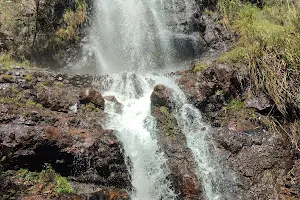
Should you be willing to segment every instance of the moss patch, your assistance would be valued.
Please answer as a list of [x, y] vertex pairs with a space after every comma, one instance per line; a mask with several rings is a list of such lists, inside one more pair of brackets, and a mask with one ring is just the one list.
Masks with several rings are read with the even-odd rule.
[[88, 112], [86, 113], [93, 112], [98, 112], [101, 110], [99, 108], [95, 107], [96, 106], [92, 103], [87, 103], [89, 104], [83, 105], [81, 106], [81, 110], [84, 112]]
[[167, 107], [162, 106], [161, 108], [160, 106], [160, 111], [163, 115], [164, 116], [163, 120], [165, 129], [164, 132], [168, 135], [166, 136], [171, 136], [173, 137], [177, 135], [176, 130], [176, 125], [174, 121], [175, 120], [171, 113], [169, 111]]
[[228, 103], [225, 107], [226, 110], [234, 111], [237, 111], [243, 108], [244, 104], [243, 102], [239, 100], [234, 99], [230, 101], [229, 104]]
[[14, 110], [17, 110], [23, 108], [40, 108], [44, 107], [40, 104], [36, 102], [31, 99], [25, 99], [24, 96], [24, 91], [22, 91], [13, 86], [8, 86], [8, 87], [4, 92], [4, 94], [0, 96], [0, 103], [2, 104], [6, 104], [11, 105]]
[[193, 71], [195, 73], [199, 72], [198, 71], [206, 69], [208, 66], [208, 64], [203, 62], [199, 62], [201, 63], [197, 63], [194, 68]]
[[21, 66], [26, 68], [30, 68], [29, 65], [30, 65], [28, 61], [26, 60], [25, 60], [21, 62], [18, 61], [13, 58], [10, 53], [2, 54], [4, 53], [0, 54], [0, 69], [3, 69], [9, 71], [11, 70], [13, 66]]

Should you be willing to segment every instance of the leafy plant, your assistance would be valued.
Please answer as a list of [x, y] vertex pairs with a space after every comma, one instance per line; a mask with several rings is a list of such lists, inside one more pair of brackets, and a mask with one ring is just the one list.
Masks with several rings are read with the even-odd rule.
[[75, 11], [70, 9], [65, 12], [63, 16], [63, 20], [66, 25], [61, 27], [55, 32], [55, 36], [54, 39], [56, 42], [67, 41], [74, 41], [79, 40], [79, 31], [78, 27], [82, 25], [86, 20], [87, 16], [87, 6], [85, 1], [83, 0], [77, 0], [76, 3], [76, 7]]
[[50, 191], [58, 193], [73, 193], [73, 190], [68, 181], [65, 177], [63, 177], [53, 170], [53, 169], [50, 164], [45, 164], [45, 168], [40, 172], [32, 172], [26, 169], [21, 169], [17, 172], [16, 177], [17, 177], [22, 181], [23, 181], [25, 185], [30, 186], [29, 190], [33, 190], [37, 192], [42, 193], [46, 192], [47, 193]]
[[65, 177], [57, 176], [55, 178], [56, 184], [55, 191], [58, 193], [72, 193], [74, 192], [68, 181]]

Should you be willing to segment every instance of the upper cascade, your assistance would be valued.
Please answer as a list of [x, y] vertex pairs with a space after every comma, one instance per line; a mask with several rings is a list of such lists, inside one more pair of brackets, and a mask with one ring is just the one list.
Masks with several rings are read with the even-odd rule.
[[143, 71], [169, 67], [180, 60], [176, 59], [179, 50], [182, 55], [195, 55], [198, 50], [199, 45], [195, 36], [189, 33], [190, 28], [188, 23], [199, 10], [196, 1], [174, 0], [106, 0], [96, 0], [94, 3], [94, 19], [90, 34], [89, 44], [85, 48], [93, 54], [96, 61], [97, 71], [103, 74], [114, 73], [122, 71]]

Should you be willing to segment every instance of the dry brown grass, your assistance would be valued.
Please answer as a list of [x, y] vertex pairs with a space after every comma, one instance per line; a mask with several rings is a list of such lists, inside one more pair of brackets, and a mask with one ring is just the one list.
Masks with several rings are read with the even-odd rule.
[[300, 84], [299, 80], [300, 70], [300, 8], [298, 4], [288, 3], [272, 4], [266, 5], [263, 10], [249, 4], [242, 4], [234, 0], [221, 0], [219, 3], [219, 9], [223, 14], [223, 24], [232, 31], [240, 35], [234, 48], [220, 57], [219, 61], [228, 63], [236, 67], [245, 72], [254, 91], [257, 90], [264, 91], [274, 102], [278, 110], [285, 116], [290, 118], [299, 117], [300, 101]]

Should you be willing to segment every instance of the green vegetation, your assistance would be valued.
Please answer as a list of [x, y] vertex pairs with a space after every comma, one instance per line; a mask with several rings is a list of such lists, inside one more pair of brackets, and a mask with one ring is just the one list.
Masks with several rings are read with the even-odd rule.
[[9, 82], [13, 81], [14, 77], [11, 75], [5, 74], [1, 74], [0, 76], [0, 80], [2, 80], [9, 81]]
[[193, 71], [195, 73], [196, 73], [201, 70], [206, 69], [208, 66], [208, 64], [203, 62], [199, 62], [201, 63], [197, 63], [194, 68]]
[[242, 71], [246, 72], [247, 78], [250, 82], [253, 90], [260, 90], [265, 92], [275, 103], [279, 111], [285, 116], [297, 113], [297, 110], [300, 106], [300, 85], [298, 80], [300, 73], [300, 5], [291, 1], [277, 1], [267, 0], [263, 1], [263, 8], [259, 8], [255, 5], [247, 3], [242, 3], [237, 0], [218, 0], [218, 8], [222, 15], [222, 23], [227, 29], [239, 35], [237, 41], [232, 50], [226, 53], [219, 58], [219, 62], [226, 63], [237, 67]]
[[29, 62], [25, 60], [23, 62], [19, 62], [14, 59], [11, 54], [7, 53], [6, 54], [0, 53], [0, 69], [11, 70], [11, 67], [14, 66], [20, 66], [27, 67], [28, 69], [29, 63]]
[[65, 12], [63, 16], [63, 20], [66, 25], [58, 29], [55, 33], [54, 41], [56, 42], [69, 41], [80, 40], [78, 27], [82, 25], [86, 20], [87, 16], [87, 6], [85, 1], [83, 0], [77, 0], [76, 3], [76, 10], [74, 11], [70, 9]]
[[37, 103], [32, 100], [31, 99], [27, 100], [23, 98], [24, 94], [24, 93], [13, 86], [8, 86], [8, 87], [5, 91], [4, 95], [1, 95], [0, 98], [0, 103], [3, 104], [8, 104], [12, 105], [14, 109], [25, 108], [41, 108], [43, 107], [41, 104]]
[[64, 83], [59, 81], [60, 82], [56, 82], [55, 85], [56, 86], [60, 88], [64, 87]]
[[57, 176], [55, 178], [56, 183], [55, 190], [58, 193], [73, 193], [73, 190], [70, 185], [68, 181], [65, 177]]
[[99, 108], [95, 107], [96, 106], [92, 103], [87, 103], [89, 104], [83, 105], [82, 104], [81, 109], [85, 112], [98, 112], [101, 110]]
[[58, 193], [73, 193], [73, 190], [68, 181], [65, 177], [63, 177], [53, 170], [51, 166], [49, 164], [45, 164], [45, 169], [40, 172], [31, 172], [26, 169], [21, 169], [16, 173], [15, 177], [19, 179], [25, 186], [29, 186], [28, 191], [28, 192], [33, 191], [37, 191], [37, 189], [39, 193], [45, 193], [43, 192], [49, 193], [49, 191], [55, 192]]
[[40, 82], [35, 86], [38, 88], [42, 88], [47, 87], [52, 85], [50, 81], [49, 80], [45, 80], [41, 82]]
[[26, 107], [32, 107], [43, 108], [43, 105], [35, 102], [36, 101], [34, 101], [30, 99], [26, 102]]
[[25, 81], [29, 82], [29, 84], [32, 80], [32, 75], [30, 74], [25, 74], [24, 77]]
[[12, 86], [8, 86], [7, 90], [5, 95], [1, 95], [0, 98], [0, 103], [3, 104], [9, 104], [13, 105], [15, 109], [22, 107], [24, 105], [21, 101], [21, 99], [23, 96], [23, 94], [16, 88]]
[[233, 111], [237, 111], [243, 108], [244, 104], [243, 102], [239, 100], [233, 99], [233, 101], [232, 99], [226, 107], [225, 105], [225, 109], [228, 110]]

